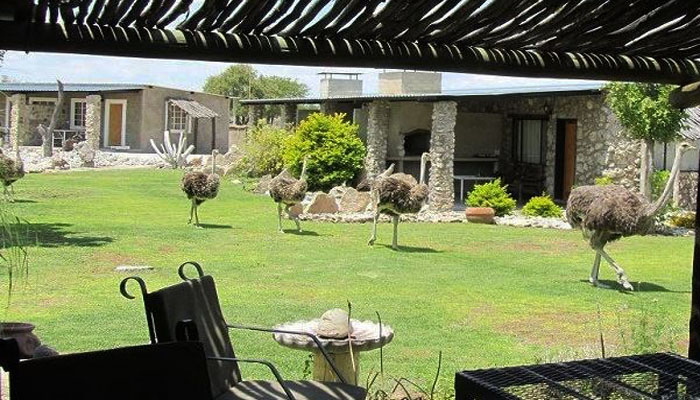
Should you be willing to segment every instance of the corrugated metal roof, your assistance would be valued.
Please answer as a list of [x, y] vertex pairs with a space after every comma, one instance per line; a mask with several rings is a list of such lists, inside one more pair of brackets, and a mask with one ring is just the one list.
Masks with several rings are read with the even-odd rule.
[[382, 100], [393, 101], [426, 101], [457, 100], [472, 97], [505, 96], [535, 96], [595, 94], [601, 91], [603, 84], [599, 83], [585, 83], [583, 84], [529, 86], [495, 87], [475, 88], [451, 92], [419, 94], [398, 94], [394, 95], [378, 94], [370, 94], [355, 96], [320, 97], [300, 98], [247, 99], [240, 100], [241, 104], [277, 104], [294, 103], [298, 104], [327, 102], [328, 100], [343, 102]]
[[696, 140], [700, 139], [700, 108], [696, 107], [685, 110], [687, 111], [688, 117], [685, 128], [681, 131], [681, 135], [686, 139], [691, 140]]
[[218, 117], [217, 113], [205, 106], [193, 100], [179, 99], [173, 99], [168, 100], [191, 116], [195, 118], [211, 118]]
[[[64, 92], [99, 92], [140, 90], [149, 86], [138, 84], [112, 84], [90, 83], [64, 83]], [[0, 91], [9, 92], [52, 92], [57, 90], [57, 83], [0, 83]]]

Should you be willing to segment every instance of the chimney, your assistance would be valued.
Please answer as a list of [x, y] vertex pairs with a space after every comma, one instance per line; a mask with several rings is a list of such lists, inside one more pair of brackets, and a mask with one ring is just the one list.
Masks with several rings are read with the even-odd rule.
[[321, 72], [320, 89], [321, 98], [341, 97], [358, 96], [362, 95], [363, 87], [363, 83], [361, 79], [359, 79], [359, 73], [347, 73], [325, 72]]
[[397, 72], [383, 72], [379, 74], [379, 90], [380, 94], [390, 95], [405, 94], [432, 94], [441, 93], [442, 81], [442, 77], [441, 73], [412, 71], [399, 71]]

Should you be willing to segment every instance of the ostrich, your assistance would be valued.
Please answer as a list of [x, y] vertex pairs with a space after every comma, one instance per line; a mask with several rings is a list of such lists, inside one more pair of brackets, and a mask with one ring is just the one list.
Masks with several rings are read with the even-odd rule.
[[644, 235], [653, 227], [655, 216], [661, 211], [671, 198], [673, 185], [679, 174], [682, 155], [693, 147], [687, 143], [683, 142], [677, 147], [674, 161], [668, 181], [661, 195], [654, 203], [650, 203], [631, 190], [619, 185], [608, 185], [602, 186], [592, 185], [578, 187], [571, 191], [568, 201], [566, 212], [567, 218], [572, 227], [581, 229], [585, 238], [596, 253], [589, 281], [594, 285], [604, 287], [598, 280], [601, 257], [605, 259], [617, 274], [618, 281], [626, 290], [634, 290], [624, 270], [607, 254], [603, 247], [608, 243], [624, 237], [636, 235]]
[[19, 153], [19, 146], [15, 151], [15, 160], [6, 155], [0, 149], [0, 180], [3, 184], [4, 190], [3, 194], [6, 201], [14, 202], [14, 192], [13, 183], [20, 179], [25, 175], [24, 166]]
[[377, 223], [381, 213], [391, 215], [393, 224], [393, 230], [392, 249], [398, 250], [397, 240], [399, 219], [401, 214], [419, 212], [427, 199], [429, 194], [428, 187], [425, 183], [426, 164], [429, 159], [429, 153], [423, 153], [421, 157], [420, 180], [417, 184], [406, 179], [404, 174], [392, 174], [394, 167], [393, 163], [388, 169], [373, 180], [371, 192], [371, 203], [374, 215], [372, 233], [367, 245], [373, 245], [377, 237]]
[[215, 148], [212, 152], [212, 170], [210, 174], [200, 171], [192, 171], [188, 172], [182, 177], [181, 184], [181, 189], [186, 193], [187, 198], [191, 200], [190, 218], [187, 224], [191, 224], [194, 216], [196, 227], [200, 227], [198, 216], [198, 206], [208, 199], [213, 199], [217, 196], [220, 184], [219, 176], [216, 173], [216, 156], [220, 153]]
[[270, 181], [269, 188], [270, 195], [277, 204], [278, 218], [278, 228], [279, 232], [283, 232], [282, 225], [282, 204], [285, 204], [285, 211], [289, 217], [293, 219], [296, 225], [298, 232], [302, 232], [298, 215], [293, 217], [289, 213], [289, 209], [303, 200], [306, 194], [307, 187], [306, 174], [308, 156], [305, 156], [303, 162], [302, 170], [298, 180], [292, 177], [287, 168]]

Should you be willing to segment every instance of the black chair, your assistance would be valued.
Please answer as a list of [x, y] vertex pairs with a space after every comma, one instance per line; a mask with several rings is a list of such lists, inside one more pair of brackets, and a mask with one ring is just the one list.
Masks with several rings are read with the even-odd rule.
[[[205, 353], [209, 359], [208, 366], [212, 392], [217, 400], [232, 399], [278, 399], [301, 400], [305, 399], [328, 400], [360, 400], [366, 398], [366, 390], [360, 387], [347, 384], [330, 357], [323, 348], [317, 337], [305, 332], [284, 331], [266, 328], [227, 324], [223, 317], [213, 277], [204, 274], [200, 265], [194, 262], [188, 262], [181, 265], [178, 272], [183, 282], [148, 293], [144, 281], [138, 277], [127, 277], [121, 283], [121, 293], [129, 299], [135, 298], [127, 292], [126, 284], [131, 280], [138, 282], [143, 296], [149, 333], [152, 343], [162, 343], [176, 340], [184, 321], [195, 327], [199, 338], [203, 343]], [[291, 381], [283, 381], [272, 363], [262, 360], [237, 358], [228, 334], [228, 329], [242, 329], [261, 332], [298, 334], [307, 336], [314, 340], [322, 353], [341, 382]], [[266, 365], [276, 377], [275, 381], [242, 380], [238, 363], [256, 363]], [[198, 271], [198, 278], [188, 279], [184, 273], [184, 268], [190, 264]]]
[[12, 339], [0, 339], [0, 365], [10, 374], [10, 396], [12, 400], [56, 400], [60, 399], [83, 400], [93, 399], [110, 400], [213, 400], [210, 387], [203, 344], [196, 342], [178, 342], [130, 347], [25, 360], [20, 361], [16, 341]]

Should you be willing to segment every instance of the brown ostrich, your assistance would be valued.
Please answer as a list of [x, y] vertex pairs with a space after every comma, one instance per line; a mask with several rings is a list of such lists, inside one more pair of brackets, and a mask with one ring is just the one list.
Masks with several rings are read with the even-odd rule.
[[571, 193], [568, 200], [566, 212], [567, 218], [572, 227], [581, 229], [585, 238], [596, 253], [589, 281], [594, 285], [604, 287], [598, 280], [601, 257], [605, 259], [617, 274], [618, 281], [626, 290], [634, 290], [624, 270], [607, 254], [603, 247], [608, 243], [617, 240], [623, 237], [647, 234], [654, 225], [654, 218], [668, 203], [672, 196], [672, 189], [679, 174], [682, 155], [693, 147], [687, 143], [683, 142], [677, 147], [674, 161], [668, 181], [661, 195], [654, 203], [650, 203], [644, 199], [637, 193], [619, 185], [593, 185], [577, 187]]
[[196, 227], [200, 227], [198, 216], [198, 206], [208, 199], [214, 199], [218, 194], [220, 183], [220, 179], [216, 172], [216, 155], [220, 154], [215, 148], [212, 152], [212, 170], [210, 174], [200, 171], [192, 171], [188, 172], [182, 177], [181, 184], [181, 189], [186, 193], [187, 198], [191, 200], [190, 218], [187, 224], [191, 224], [194, 216]]
[[392, 248], [398, 251], [398, 223], [402, 214], [419, 212], [427, 200], [429, 192], [428, 187], [425, 183], [426, 164], [429, 159], [429, 153], [423, 153], [421, 157], [420, 176], [419, 183], [409, 180], [405, 174], [392, 174], [394, 167], [393, 163], [388, 169], [373, 180], [370, 195], [374, 215], [372, 233], [367, 245], [373, 245], [377, 238], [377, 224], [381, 213], [392, 216], [393, 230]]
[[283, 232], [282, 225], [282, 205], [284, 204], [287, 215], [294, 220], [298, 232], [302, 232], [298, 215], [292, 216], [289, 213], [290, 208], [300, 203], [305, 197], [308, 185], [307, 186], [306, 175], [308, 156], [303, 159], [302, 171], [298, 180], [292, 177], [287, 168], [270, 181], [269, 188], [270, 197], [277, 203], [278, 219], [278, 228], [279, 232]]
[[18, 180], [22, 178], [25, 174], [23, 161], [21, 159], [19, 151], [19, 147], [17, 147], [15, 153], [15, 160], [6, 155], [0, 149], [0, 181], [2, 182], [4, 189], [3, 193], [6, 201], [13, 202], [14, 200], [14, 191], [13, 184]]

